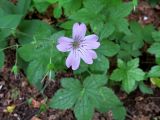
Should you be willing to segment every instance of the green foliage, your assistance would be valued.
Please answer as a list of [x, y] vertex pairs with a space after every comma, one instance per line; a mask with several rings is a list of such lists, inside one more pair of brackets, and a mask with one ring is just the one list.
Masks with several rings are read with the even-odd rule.
[[151, 78], [151, 83], [156, 86], [160, 88], [160, 78]]
[[91, 75], [84, 80], [83, 84], [80, 83], [79, 80], [78, 80], [71, 78], [66, 78], [62, 80], [61, 81], [62, 88], [58, 90], [49, 103], [49, 106], [53, 108], [62, 109], [67, 109], [71, 108], [74, 110], [75, 116], [76, 116], [78, 120], [91, 120], [94, 112], [95, 108], [102, 112], [105, 112], [111, 110], [113, 113], [115, 119], [119, 120], [123, 120], [126, 113], [124, 108], [119, 100], [114, 94], [112, 90], [104, 86], [107, 82], [107, 79], [105, 75]]
[[148, 76], [150, 79], [152, 83], [153, 84], [158, 87], [160, 87], [160, 78], [159, 80], [160, 76], [160, 66], [158, 65], [155, 66], [154, 65], [148, 73]]
[[138, 69], [139, 63], [139, 59], [134, 59], [130, 61], [129, 61], [126, 63], [123, 61], [119, 59], [118, 60], [118, 68], [114, 70], [112, 74], [111, 75], [110, 79], [116, 81], [121, 81], [122, 83], [122, 88], [128, 93], [132, 92], [135, 88], [137, 83], [140, 81], [144, 80], [144, 76], [145, 74], [139, 67]]
[[145, 94], [153, 94], [153, 90], [146, 85], [142, 82], [140, 82], [139, 87], [140, 91]]
[[117, 54], [120, 48], [119, 45], [114, 43], [114, 42], [107, 40], [103, 40], [101, 43], [101, 45], [99, 49], [98, 48], [98, 52], [105, 56], [110, 57], [111, 57]]
[[10, 30], [14, 29], [13, 30], [17, 27], [20, 22], [21, 18], [21, 15], [7, 15], [2, 17], [1, 15], [2, 18], [0, 20], [0, 29], [10, 29], [8, 30], [12, 29]]
[[149, 0], [147, 1], [151, 3], [151, 5], [157, 5], [159, 2], [159, 0]]
[[[18, 35], [19, 41], [23, 46], [19, 48], [18, 49], [19, 56], [25, 61], [28, 62], [28, 66], [26, 70], [26, 73], [30, 83], [40, 89], [42, 88], [42, 83], [44, 77], [49, 76], [49, 72], [53, 70], [58, 70], [63, 68], [64, 69], [63, 65], [61, 62], [64, 58], [62, 54], [60, 57], [55, 57], [58, 56], [60, 54], [57, 50], [55, 46], [56, 45], [56, 41], [58, 37], [64, 34], [63, 32], [57, 32], [50, 26], [48, 24], [38, 20], [27, 20], [29, 21], [24, 21], [20, 24], [22, 24], [19, 29], [20, 31], [24, 31], [22, 32], [18, 32]], [[51, 69], [47, 66], [52, 63], [53, 65], [53, 67]], [[50, 64], [50, 59], [52, 59], [53, 57], [54, 61], [53, 62], [52, 60]]]
[[[128, 15], [129, 15], [133, 7], [132, 3], [121, 3], [117, 5], [114, 4], [117, 2], [118, 4], [118, 1], [112, 1], [109, 4], [111, 5], [109, 6], [108, 7], [105, 0], [94, 0], [94, 4], [92, 0], [84, 0], [83, 5], [84, 3], [84, 8], [80, 9], [75, 13], [70, 16], [70, 19], [77, 21], [81, 21], [87, 23], [88, 23], [92, 26], [92, 30], [98, 34], [100, 34], [100, 37], [101, 39], [109, 37], [114, 31], [118, 32], [122, 32], [126, 34], [130, 34], [130, 32], [128, 28], [129, 25], [126, 19], [124, 18]], [[98, 25], [101, 24], [101, 26]], [[94, 11], [92, 10], [95, 9]], [[113, 2], [113, 6], [112, 4]]]
[[14, 75], [18, 75], [19, 71], [19, 69], [17, 65], [14, 65], [12, 68], [11, 72], [15, 73], [14, 74]]
[[160, 77], [160, 66], [156, 65], [158, 66], [153, 66], [149, 72], [148, 75], [148, 77]]
[[130, 26], [131, 34], [123, 36], [121, 39], [120, 44], [120, 50], [118, 54], [118, 57], [122, 59], [128, 60], [132, 58], [133, 57], [137, 57], [141, 55], [141, 51], [140, 50], [144, 45], [145, 43], [149, 43], [149, 44], [153, 42], [152, 33], [154, 31], [154, 27], [152, 25], [142, 26], [138, 23], [136, 22], [130, 22]]
[[1, 50], [0, 53], [0, 67], [1, 69], [4, 63], [4, 54]]
[[50, 4], [48, 4], [50, 3], [45, 0], [33, 0], [33, 5], [38, 11], [38, 12], [42, 13], [46, 11]]
[[160, 43], [158, 42], [155, 43], [154, 42], [148, 50], [149, 53], [153, 54], [157, 57], [160, 57]]
[[88, 67], [92, 70], [91, 71], [95, 72], [99, 72], [106, 73], [108, 71], [109, 67], [109, 60], [105, 57], [103, 55], [99, 55], [98, 58], [93, 62], [95, 63], [89, 66], [91, 67]]
[[53, 14], [55, 18], [60, 18], [62, 14], [62, 8], [58, 6], [54, 8], [54, 10]]
[[136, 22], [131, 22], [130, 24], [130, 28], [132, 32], [132, 34], [128, 35], [124, 38], [125, 40], [126, 41], [130, 43], [130, 45], [131, 43], [134, 49], [138, 49], [142, 47], [144, 44], [144, 42], [149, 42], [147, 43], [152, 42], [153, 42], [152, 35], [152, 31], [154, 31], [154, 27], [151, 25], [150, 25], [143, 27], [138, 23]]
[[32, 0], [19, 0], [16, 6], [15, 12], [18, 14], [26, 15], [30, 7], [31, 1]]

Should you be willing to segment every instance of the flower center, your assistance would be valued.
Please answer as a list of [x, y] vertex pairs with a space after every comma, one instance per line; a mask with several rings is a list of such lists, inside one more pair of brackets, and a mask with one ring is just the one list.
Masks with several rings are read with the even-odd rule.
[[79, 41], [75, 41], [72, 43], [74, 49], [75, 48], [79, 48], [80, 44], [80, 42]]

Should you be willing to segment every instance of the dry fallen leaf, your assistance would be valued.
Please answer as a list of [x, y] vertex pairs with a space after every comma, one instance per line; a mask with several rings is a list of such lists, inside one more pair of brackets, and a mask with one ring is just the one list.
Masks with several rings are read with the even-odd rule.
[[15, 109], [16, 106], [14, 105], [10, 105], [9, 107], [8, 105], [4, 111], [5, 112], [12, 113]]
[[34, 99], [32, 99], [32, 106], [35, 108], [39, 108], [41, 103], [37, 101]]
[[42, 120], [37, 117], [35, 115], [34, 118], [33, 116], [31, 120]]

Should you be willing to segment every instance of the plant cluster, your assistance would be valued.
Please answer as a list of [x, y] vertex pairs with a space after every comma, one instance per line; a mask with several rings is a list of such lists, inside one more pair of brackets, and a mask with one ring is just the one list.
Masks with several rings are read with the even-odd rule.
[[[135, 0], [128, 2], [124, 2], [121, 0], [47, 0], [18, 0], [18, 2], [14, 4], [7, 0], [0, 0], [0, 68], [3, 67], [5, 59], [4, 51], [9, 48], [16, 50], [16, 57], [15, 64], [12, 68], [12, 71], [16, 76], [19, 72], [19, 70], [23, 70], [28, 78], [29, 83], [42, 92], [45, 88], [44, 79], [48, 77], [48, 81], [55, 80], [55, 77], [58, 72], [66, 72], [68, 68], [66, 67], [72, 67], [74, 76], [73, 78], [63, 78], [61, 81], [61, 87], [55, 94], [52, 99], [48, 100], [48, 106], [55, 109], [72, 109], [75, 115], [78, 120], [91, 120], [95, 110], [102, 112], [112, 111], [114, 119], [119, 120], [125, 120], [126, 111], [123, 104], [109, 87], [116, 84], [120, 86], [122, 90], [129, 94], [138, 88], [144, 93], [152, 94], [154, 92], [145, 85], [144, 81], [149, 79], [158, 87], [160, 87], [160, 31], [155, 28], [152, 24], [148, 25], [142, 25], [135, 21], [128, 21], [127, 16], [134, 12], [135, 8], [138, 3], [137, 0]], [[64, 39], [64, 41], [59, 39], [62, 37], [67, 36], [67, 41], [72, 35], [72, 28], [75, 24], [87, 26], [86, 36], [92, 35], [93, 37], [85, 50], [94, 49], [93, 45], [98, 44], [95, 51], [88, 52], [84, 55], [79, 54], [83, 60], [79, 61], [79, 66], [74, 66], [74, 62], [71, 60], [78, 60], [72, 56], [67, 64], [66, 62], [65, 64], [68, 53], [62, 53], [68, 51], [63, 49], [67, 46]], [[58, 22], [50, 24], [39, 19], [29, 18], [28, 14], [36, 11], [42, 15], [46, 14], [48, 8], [52, 8], [52, 18]], [[140, 57], [145, 53], [155, 56], [155, 64], [150, 70], [146, 71], [139, 67], [141, 61]], [[16, 44], [11, 46], [7, 44], [12, 36], [16, 40]], [[80, 43], [73, 42], [74, 47], [77, 47]], [[112, 65], [115, 59], [116, 62], [115, 67], [111, 67], [111, 63]], [[58, 47], [62, 43], [59, 41], [63, 41], [63, 48]], [[81, 28], [77, 27], [76, 30], [81, 32]], [[88, 54], [92, 54], [92, 58], [88, 58]], [[143, 50], [143, 49], [147, 44], [147, 49]], [[77, 36], [72, 38], [75, 40]]]

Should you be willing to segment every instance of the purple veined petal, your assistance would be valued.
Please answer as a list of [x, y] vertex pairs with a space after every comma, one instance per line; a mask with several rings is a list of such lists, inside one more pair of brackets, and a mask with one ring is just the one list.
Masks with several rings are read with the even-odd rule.
[[59, 45], [61, 43], [69, 43], [73, 42], [73, 39], [66, 37], [60, 37], [58, 40]]
[[97, 42], [99, 38], [98, 37], [97, 35], [93, 34], [91, 35], [85, 36], [85, 38], [84, 39], [89, 42]]
[[85, 49], [81, 48], [78, 50], [80, 56], [85, 63], [88, 64], [92, 64], [93, 62], [93, 57], [96, 57], [93, 55], [94, 54], [89, 51]]
[[75, 70], [79, 68], [80, 62], [80, 57], [77, 51], [76, 50], [72, 50], [69, 54], [66, 60], [66, 66], [69, 67], [67, 68], [72, 67], [73, 70]]
[[85, 37], [86, 31], [86, 25], [84, 23], [78, 24], [80, 23], [76, 23], [73, 25], [72, 32], [72, 38], [75, 39], [78, 37], [79, 38], [83, 39]]
[[94, 35], [89, 35], [84, 38], [86, 40], [81, 43], [81, 47], [84, 47], [86, 49], [97, 49], [100, 45], [100, 43], [98, 41], [98, 36]]
[[81, 47], [85, 49], [97, 49], [100, 45], [100, 43], [98, 42], [88, 42], [84, 41], [81, 43]]
[[58, 45], [56, 46], [59, 51], [63, 52], [70, 51], [72, 49], [72, 45], [73, 39], [65, 37], [60, 37], [58, 40]]
[[88, 54], [93, 58], [91, 59], [96, 59], [97, 57], [97, 56], [96, 52], [92, 50], [88, 50]]

